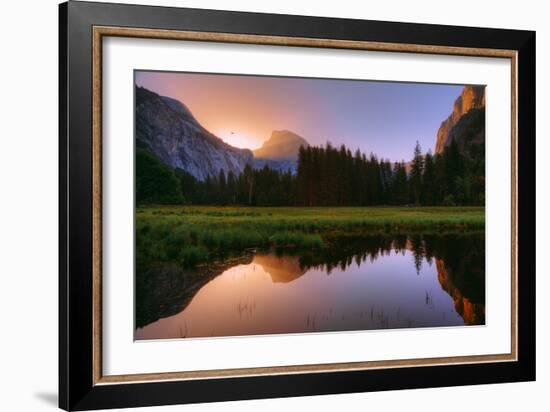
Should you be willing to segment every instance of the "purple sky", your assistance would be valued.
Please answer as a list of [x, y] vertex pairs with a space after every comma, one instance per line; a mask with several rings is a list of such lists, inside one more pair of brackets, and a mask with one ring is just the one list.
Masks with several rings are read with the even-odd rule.
[[451, 113], [454, 101], [461, 93], [463, 85], [450, 85], [344, 80], [309, 79], [298, 78], [135, 71], [136, 84], [159, 94], [177, 99], [184, 103], [204, 127], [234, 146], [255, 149], [268, 139], [273, 130], [290, 130], [304, 137], [310, 144], [321, 145], [329, 141], [334, 145], [346, 144], [353, 152], [358, 148], [367, 154], [371, 152], [393, 161], [411, 158], [416, 140], [420, 142], [423, 151], [434, 150], [437, 131], [442, 121]]

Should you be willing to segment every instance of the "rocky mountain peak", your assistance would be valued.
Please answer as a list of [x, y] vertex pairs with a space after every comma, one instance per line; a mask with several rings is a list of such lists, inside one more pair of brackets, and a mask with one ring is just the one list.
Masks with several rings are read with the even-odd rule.
[[254, 157], [258, 159], [264, 158], [267, 159], [290, 159], [295, 160], [297, 159], [300, 146], [308, 147], [309, 146], [308, 142], [300, 136], [288, 130], [274, 130], [271, 135], [270, 138], [263, 143], [262, 147], [254, 151]]
[[[485, 86], [465, 86], [460, 96], [455, 100], [452, 112], [447, 119], [443, 121], [437, 133], [435, 153], [440, 154], [460, 133], [462, 129], [466, 126], [468, 122], [467, 118], [473, 118], [474, 112], [484, 111], [485, 107]], [[484, 137], [484, 127], [483, 129], [483, 139]]]

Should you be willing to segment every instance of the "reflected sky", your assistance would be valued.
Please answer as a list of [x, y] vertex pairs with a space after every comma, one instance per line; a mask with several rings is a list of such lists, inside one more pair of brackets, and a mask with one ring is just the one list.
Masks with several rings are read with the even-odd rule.
[[447, 278], [443, 264], [438, 260], [423, 260], [418, 271], [413, 252], [405, 249], [385, 251], [375, 259], [365, 257], [356, 259], [347, 267], [338, 266], [328, 269], [324, 264], [304, 269], [297, 256], [278, 256], [268, 253], [258, 253], [249, 264], [240, 264], [228, 269], [202, 287], [185, 308], [178, 314], [158, 320], [136, 331], [135, 339], [181, 338], [334, 331], [413, 327], [446, 326], [465, 325], [465, 320], [457, 311], [457, 303], [462, 296], [457, 296], [450, 282], [441, 283], [442, 276]]

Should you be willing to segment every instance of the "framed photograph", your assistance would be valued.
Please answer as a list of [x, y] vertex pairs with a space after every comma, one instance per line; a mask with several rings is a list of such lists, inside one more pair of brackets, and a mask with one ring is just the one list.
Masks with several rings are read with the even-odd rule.
[[535, 32], [524, 31], [82, 2], [60, 4], [60, 277], [60, 408], [79, 410], [535, 380]]

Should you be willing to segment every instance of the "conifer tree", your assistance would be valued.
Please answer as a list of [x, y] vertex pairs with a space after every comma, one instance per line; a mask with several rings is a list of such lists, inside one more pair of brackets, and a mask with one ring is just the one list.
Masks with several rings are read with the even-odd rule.
[[424, 169], [422, 177], [422, 203], [425, 205], [435, 205], [436, 187], [436, 183], [435, 166], [433, 157], [430, 150], [428, 151], [424, 158]]
[[422, 154], [420, 145], [417, 140], [414, 152], [413, 159], [411, 163], [411, 190], [413, 197], [415, 205], [420, 205], [420, 200], [422, 189], [422, 178], [424, 166], [424, 158]]

